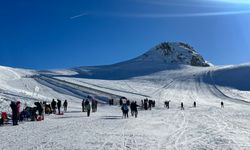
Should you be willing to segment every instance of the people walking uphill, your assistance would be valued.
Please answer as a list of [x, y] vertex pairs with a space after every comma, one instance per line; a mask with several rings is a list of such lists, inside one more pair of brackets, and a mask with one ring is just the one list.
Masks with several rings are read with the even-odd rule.
[[87, 113], [88, 118], [90, 115], [91, 108], [90, 103], [87, 99], [85, 102], [85, 106]]
[[85, 112], [85, 100], [83, 98], [82, 103], [82, 112]]
[[194, 101], [193, 107], [196, 108], [196, 101]]
[[61, 100], [58, 99], [57, 102], [58, 114], [59, 115], [61, 115], [61, 110], [60, 112], [61, 106]]
[[18, 113], [17, 104], [16, 103], [12, 101], [10, 105], [10, 106], [12, 110], [12, 116], [13, 126], [18, 125]]
[[55, 100], [53, 99], [51, 103], [52, 111], [55, 115], [56, 113], [56, 106], [57, 104]]
[[125, 103], [123, 103], [121, 109], [123, 114], [123, 118], [128, 118], [128, 114], [129, 110], [128, 105]]
[[221, 104], [221, 108], [224, 108], [224, 102], [222, 100]]
[[181, 104], [181, 110], [184, 110], [184, 105], [182, 101]]
[[64, 112], [67, 112], [68, 103], [66, 99], [63, 104], [64, 110]]

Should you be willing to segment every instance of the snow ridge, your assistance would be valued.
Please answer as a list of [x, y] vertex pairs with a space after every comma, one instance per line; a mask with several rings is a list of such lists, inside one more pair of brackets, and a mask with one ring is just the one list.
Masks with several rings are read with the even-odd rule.
[[152, 48], [147, 52], [141, 56], [135, 59], [138, 61], [148, 61], [161, 63], [162, 62], [169, 64], [181, 64], [194, 66], [207, 67], [211, 65], [206, 61], [205, 61], [203, 57], [194, 50], [194, 48], [189, 45], [185, 43], [179, 42], [163, 42]]

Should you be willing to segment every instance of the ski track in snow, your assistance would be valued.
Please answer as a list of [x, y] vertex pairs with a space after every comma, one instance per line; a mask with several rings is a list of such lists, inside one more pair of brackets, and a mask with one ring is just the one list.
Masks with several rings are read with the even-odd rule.
[[[46, 120], [42, 122], [30, 122], [20, 123], [20, 125], [15, 127], [10, 126], [0, 127], [1, 136], [0, 138], [1, 142], [0, 149], [5, 149], [9, 150], [16, 149], [24, 150], [29, 149], [84, 149], [88, 150], [124, 149], [132, 150], [147, 149], [155, 149], [164, 150], [173, 149], [177, 150], [184, 149], [229, 149], [244, 150], [250, 148], [250, 130], [247, 123], [250, 118], [250, 113], [240, 120], [242, 124], [239, 126], [234, 124], [234, 115], [241, 113], [237, 111], [228, 113], [231, 109], [222, 110], [216, 107], [207, 108], [203, 106], [196, 109], [192, 108], [182, 111], [174, 108], [167, 110], [163, 108], [156, 108], [151, 111], [139, 111], [139, 118], [134, 118], [122, 119], [121, 115], [120, 108], [115, 106], [101, 106], [98, 113], [92, 114], [90, 118], [86, 117], [86, 114], [79, 111], [72, 111], [62, 116], [56, 116], [54, 115], [46, 116]], [[245, 138], [238, 138], [243, 135]], [[210, 110], [209, 115], [206, 111]]]
[[[59, 150], [63, 149], [68, 150], [74, 149], [85, 150], [143, 150], [147, 149], [152, 150], [185, 150], [196, 149], [200, 150], [207, 149], [221, 149], [246, 150], [250, 149], [250, 119], [249, 100], [241, 99], [240, 93], [237, 93], [240, 97], [231, 97], [225, 93], [223, 87], [218, 87], [213, 78], [214, 68], [202, 69], [187, 69], [183, 71], [172, 70], [126, 80], [93, 80], [68, 78], [66, 77], [56, 79], [47, 77], [41, 81], [37, 82], [31, 78], [20, 78], [24, 75], [15, 70], [3, 68], [7, 71], [4, 75], [12, 74], [14, 81], [10, 80], [11, 84], [15, 90], [9, 89], [1, 93], [1, 104], [3, 104], [5, 97], [9, 99], [18, 97], [22, 99], [28, 100], [32, 103], [32, 99], [55, 98], [64, 98], [69, 100], [70, 105], [69, 112], [62, 116], [58, 116], [54, 115], [46, 116], [46, 120], [42, 122], [25, 122], [15, 127], [8, 125], [0, 128], [0, 149], [13, 150], [13, 149], [28, 150]], [[80, 112], [81, 98], [89, 93], [112, 96], [125, 96], [132, 100], [139, 100], [144, 96], [149, 95], [152, 99], [156, 100], [156, 108], [151, 111], [139, 111], [139, 118], [134, 118], [122, 119], [120, 107], [101, 105], [98, 109], [98, 113], [92, 114], [89, 119], [85, 113]], [[33, 90], [35, 86], [39, 86], [40, 90], [39, 97], [29, 95]], [[163, 102], [170, 99], [170, 110], [163, 108]], [[184, 102], [185, 111], [180, 111], [180, 102]], [[225, 109], [219, 108], [221, 100], [225, 102]], [[193, 101], [197, 101], [197, 108], [192, 107]], [[10, 104], [4, 103], [7, 107]]]

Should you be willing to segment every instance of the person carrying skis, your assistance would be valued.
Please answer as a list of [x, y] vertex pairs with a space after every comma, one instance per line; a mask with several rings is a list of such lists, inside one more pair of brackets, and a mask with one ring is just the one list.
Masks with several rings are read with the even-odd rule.
[[68, 103], [66, 99], [63, 104], [64, 110], [64, 112], [67, 112]]
[[184, 105], [182, 101], [181, 104], [181, 110], [184, 110]]
[[87, 99], [85, 102], [85, 107], [87, 112], [87, 116], [90, 117], [90, 113], [91, 109], [90, 103]]

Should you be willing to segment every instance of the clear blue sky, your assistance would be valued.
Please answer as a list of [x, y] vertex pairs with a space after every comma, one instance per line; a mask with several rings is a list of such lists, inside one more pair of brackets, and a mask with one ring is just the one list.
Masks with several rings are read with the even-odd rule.
[[160, 42], [165, 41], [182, 41], [190, 44], [209, 61], [217, 65], [228, 64], [236, 64], [250, 61], [250, 0], [21, 0], [2, 0], [0, 3], [0, 65], [25, 68], [42, 69], [65, 68], [79, 66], [89, 66], [94, 65], [109, 64], [133, 58], [143, 53]]

